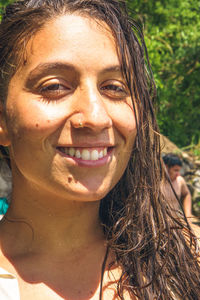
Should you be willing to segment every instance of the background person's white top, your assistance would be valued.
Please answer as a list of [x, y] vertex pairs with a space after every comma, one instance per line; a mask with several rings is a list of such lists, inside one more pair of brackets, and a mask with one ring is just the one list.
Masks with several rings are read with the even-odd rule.
[[13, 275], [4, 270], [5, 269], [0, 268], [0, 300], [20, 300], [19, 288], [17, 280]]

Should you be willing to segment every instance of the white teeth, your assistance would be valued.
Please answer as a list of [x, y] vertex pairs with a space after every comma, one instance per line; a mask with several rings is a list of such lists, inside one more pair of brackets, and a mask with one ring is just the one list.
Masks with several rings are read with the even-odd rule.
[[79, 150], [76, 150], [75, 153], [75, 157], [77, 158], [81, 158], [81, 154]]
[[93, 150], [91, 153], [91, 160], [94, 160], [92, 161], [97, 160], [99, 159], [99, 154], [97, 150]]
[[81, 154], [82, 159], [85, 160], [90, 160], [90, 152], [88, 150], [84, 149]]
[[[75, 153], [75, 149], [73, 148], [69, 148], [69, 155], [73, 157]], [[67, 154], [68, 154], [68, 153], [67, 152]]]
[[99, 159], [102, 158], [103, 158], [103, 151], [102, 149], [99, 153]]
[[[107, 155], [107, 148], [102, 149], [104, 150], [99, 150], [95, 149], [91, 151], [87, 149], [82, 149], [80, 148], [76, 150], [76, 148], [71, 147], [69, 148], [63, 148], [63, 152], [72, 157], [76, 156], [74, 157], [84, 160], [90, 160], [95, 161], [104, 157]], [[80, 149], [82, 150], [79, 150]]]

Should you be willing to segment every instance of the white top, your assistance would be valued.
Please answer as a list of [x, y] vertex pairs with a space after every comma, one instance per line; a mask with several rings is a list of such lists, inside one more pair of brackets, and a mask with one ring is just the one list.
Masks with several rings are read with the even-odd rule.
[[0, 299], [3, 300], [20, 300], [19, 288], [18, 283], [16, 277], [4, 270], [5, 269], [0, 268]]

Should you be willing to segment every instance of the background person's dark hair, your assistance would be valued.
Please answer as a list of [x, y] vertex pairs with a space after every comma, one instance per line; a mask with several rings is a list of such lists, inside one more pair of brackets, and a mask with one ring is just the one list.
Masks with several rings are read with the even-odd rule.
[[22, 64], [26, 64], [26, 53], [25, 48], [27, 43], [36, 32], [47, 22], [60, 15], [67, 13], [75, 13], [89, 16], [98, 21], [102, 21], [108, 24], [112, 31], [115, 38], [123, 75], [131, 95], [137, 123], [137, 135], [133, 151], [124, 175], [115, 187], [101, 202], [99, 214], [108, 243], [108, 247], [114, 251], [118, 265], [122, 267], [123, 273], [118, 284], [118, 292], [122, 300], [124, 290], [128, 290], [131, 295], [135, 294], [141, 299], [149, 300], [156, 299], [177, 299], [178, 295], [182, 299], [198, 299], [200, 292], [200, 268], [197, 260], [192, 251], [188, 242], [183, 234], [183, 228], [190, 237], [195, 249], [196, 242], [187, 226], [187, 222], [175, 218], [161, 192], [160, 188], [163, 177], [163, 172], [158, 129], [152, 104], [155, 94], [154, 83], [146, 54], [146, 50], [141, 29], [137, 22], [128, 17], [124, 1], [110, 0], [29, 0], [25, 1], [19, 1], [7, 7], [0, 28], [0, 97], [5, 106], [9, 81]]
[[181, 167], [182, 167], [182, 162], [180, 158], [178, 158], [180, 157], [172, 153], [169, 153], [162, 156], [162, 157], [165, 164], [166, 165], [170, 168], [177, 165]]

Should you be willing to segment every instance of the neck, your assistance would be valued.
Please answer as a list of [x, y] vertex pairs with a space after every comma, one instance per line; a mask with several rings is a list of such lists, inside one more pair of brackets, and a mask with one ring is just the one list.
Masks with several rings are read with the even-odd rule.
[[88, 245], [98, 243], [104, 240], [102, 228], [98, 217], [99, 205], [99, 201], [86, 202], [70, 201], [50, 195], [44, 195], [32, 191], [26, 194], [26, 189], [23, 189], [23, 192], [14, 188], [10, 207], [1, 225], [5, 227], [10, 237], [9, 247], [13, 250], [13, 244], [16, 245], [18, 252], [31, 251], [53, 253], [74, 251], [74, 249], [82, 249]]

